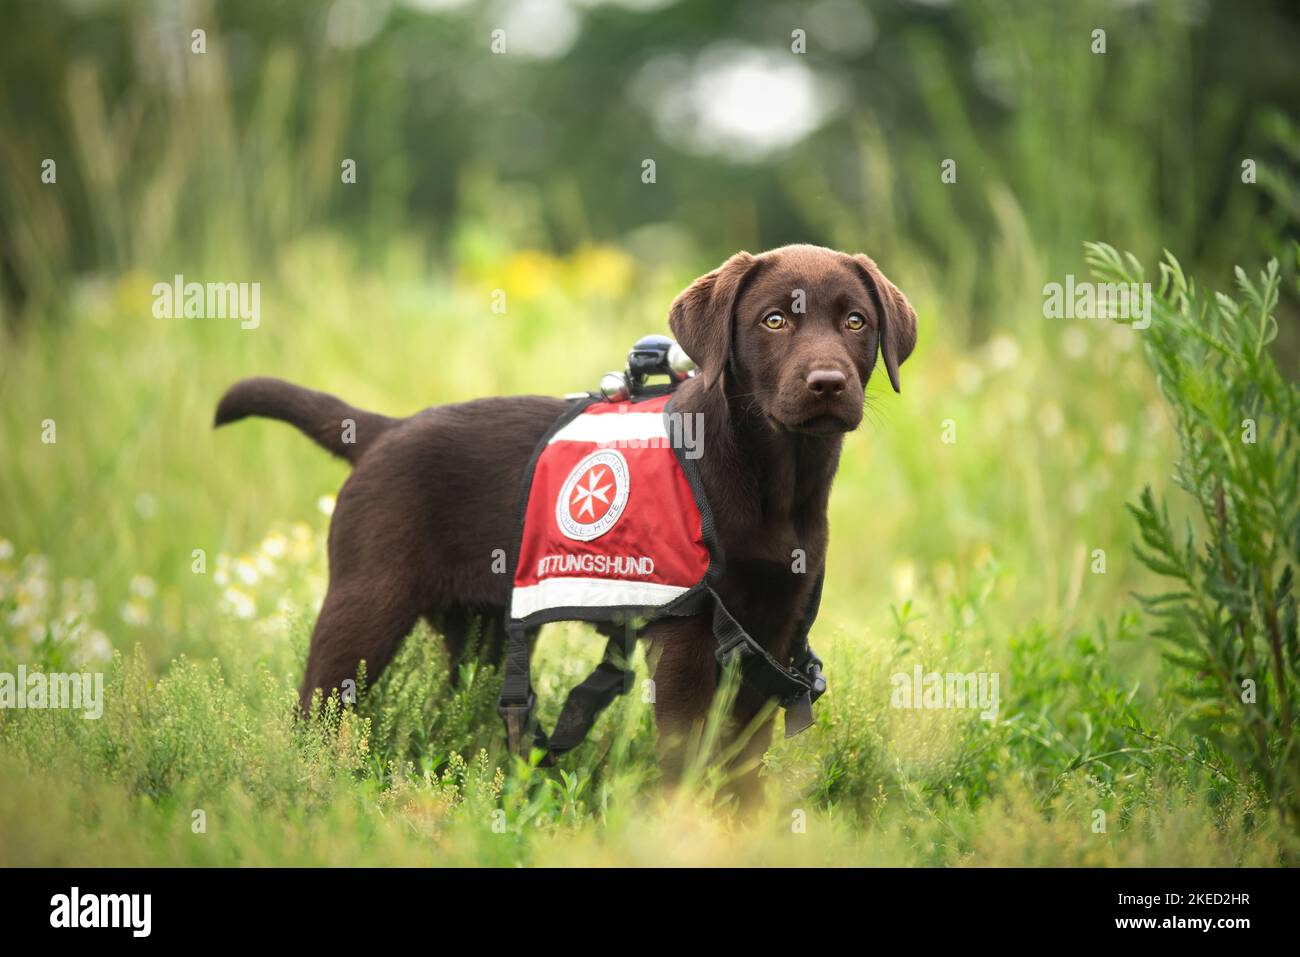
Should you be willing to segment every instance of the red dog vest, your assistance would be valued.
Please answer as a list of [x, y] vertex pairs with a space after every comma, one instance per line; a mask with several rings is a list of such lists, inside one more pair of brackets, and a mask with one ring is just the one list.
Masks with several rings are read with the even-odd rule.
[[525, 627], [562, 619], [602, 620], [624, 613], [683, 613], [703, 589], [711, 563], [711, 519], [686, 450], [672, 447], [690, 434], [665, 415], [669, 394], [638, 401], [581, 403], [560, 420], [540, 446], [528, 475], [523, 527], [515, 567], [510, 616]]
[[582, 742], [601, 710], [631, 686], [630, 634], [612, 634], [603, 661], [587, 679], [571, 691], [549, 738], [536, 724], [530, 674], [528, 633], [544, 623], [562, 620], [603, 622], [711, 612], [720, 666], [738, 660], [742, 681], [785, 706], [788, 736], [812, 724], [812, 701], [826, 689], [819, 662], [806, 641], [820, 598], [820, 577], [800, 631], [793, 667], [772, 658], [729, 613], [712, 587], [723, 572], [723, 558], [715, 540], [712, 517], [690, 449], [691, 423], [672, 414], [671, 395], [660, 392], [612, 403], [594, 395], [576, 401], [542, 440], [525, 475], [521, 534], [515, 557], [504, 677], [498, 708], [505, 722], [511, 750], [522, 753], [536, 746], [548, 760]]

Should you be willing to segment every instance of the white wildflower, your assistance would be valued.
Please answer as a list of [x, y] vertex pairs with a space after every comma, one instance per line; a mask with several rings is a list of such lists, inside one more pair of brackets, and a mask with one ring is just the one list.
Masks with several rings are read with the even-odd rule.
[[157, 588], [156, 584], [153, 579], [146, 575], [142, 574], [137, 574], [132, 577], [129, 588], [132, 595], [145, 600], [151, 599], [156, 594]]
[[147, 605], [137, 597], [123, 604], [120, 610], [120, 615], [123, 621], [129, 625], [136, 627], [147, 625], [150, 617]]
[[258, 582], [259, 578], [258, 570], [254, 564], [245, 558], [240, 558], [235, 564], [235, 573], [240, 582], [248, 586], [254, 585]]
[[1045, 436], [1049, 438], [1056, 436], [1064, 426], [1064, 415], [1059, 405], [1053, 401], [1044, 405], [1040, 411], [1038, 419], [1040, 428]]
[[1019, 344], [1010, 336], [1003, 333], [993, 337], [988, 344], [988, 362], [991, 369], [995, 371], [1004, 371], [1013, 367], [1018, 362], [1020, 354]]
[[1088, 346], [1088, 337], [1083, 327], [1076, 323], [1068, 327], [1062, 337], [1062, 346], [1065, 353], [1070, 359], [1080, 359], [1086, 354]]
[[253, 618], [256, 613], [256, 605], [254, 599], [246, 593], [233, 586], [226, 589], [223, 595], [224, 602], [235, 617], [246, 620]]

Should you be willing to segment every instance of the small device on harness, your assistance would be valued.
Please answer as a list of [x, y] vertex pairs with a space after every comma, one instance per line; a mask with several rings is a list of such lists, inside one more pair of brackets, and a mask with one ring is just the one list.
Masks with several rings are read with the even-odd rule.
[[677, 343], [664, 335], [649, 335], [638, 340], [629, 352], [627, 367], [623, 372], [613, 371], [605, 374], [601, 379], [599, 391], [605, 399], [612, 402], [623, 401], [634, 395], [646, 392], [648, 388], [646, 380], [651, 376], [663, 375], [668, 377], [667, 391], [694, 374], [695, 365]]
[[[820, 663], [807, 641], [821, 599], [821, 569], [796, 640], [792, 667], [776, 660], [729, 614], [714, 588], [725, 566], [695, 458], [685, 453], [692, 417], [673, 413], [674, 388], [693, 374], [693, 365], [679, 346], [666, 336], [646, 336], [633, 345], [625, 372], [605, 374], [599, 393], [579, 393], [541, 441], [524, 475], [520, 538], [513, 557], [506, 668], [498, 708], [505, 722], [510, 749], [526, 755], [531, 747], [542, 748], [548, 761], [581, 743], [602, 709], [631, 686], [632, 621], [711, 613], [719, 665], [737, 662], [743, 682], [785, 707], [787, 737], [812, 724], [812, 704], [826, 689]], [[574, 620], [617, 625], [599, 667], [568, 696], [554, 731], [548, 738], [536, 725], [529, 662], [529, 633], [546, 622]], [[648, 377], [666, 375], [667, 384], [650, 385]]]

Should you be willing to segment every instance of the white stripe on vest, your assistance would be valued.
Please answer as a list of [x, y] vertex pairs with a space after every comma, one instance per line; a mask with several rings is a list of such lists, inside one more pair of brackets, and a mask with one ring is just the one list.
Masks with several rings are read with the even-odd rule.
[[523, 618], [541, 609], [561, 607], [614, 607], [632, 605], [657, 606], [665, 604], [690, 589], [666, 584], [609, 579], [571, 578], [557, 578], [543, 581], [538, 584], [515, 588], [512, 593], [511, 616], [517, 619]]
[[667, 440], [668, 436], [664, 423], [664, 417], [661, 412], [647, 413], [637, 413], [580, 415], [561, 429], [550, 439], [548, 444], [563, 441], [573, 441], [600, 444], [611, 444], [619, 442], [653, 439]]

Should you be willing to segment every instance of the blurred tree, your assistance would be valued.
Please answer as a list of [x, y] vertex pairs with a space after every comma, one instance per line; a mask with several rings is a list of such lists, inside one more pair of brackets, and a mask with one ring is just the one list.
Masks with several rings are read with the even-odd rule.
[[[502, 244], [567, 251], [589, 240], [620, 240], [651, 226], [694, 260], [679, 267], [691, 273], [735, 250], [798, 241], [824, 242], [908, 260], [932, 272], [973, 317], [987, 317], [1005, 295], [986, 257], [1017, 248], [1030, 274], [1073, 267], [1086, 239], [1106, 239], [1149, 256], [1168, 246], [1214, 271], [1233, 260], [1242, 239], [1275, 226], [1279, 194], [1240, 182], [1241, 160], [1270, 150], [1261, 116], [1295, 116], [1300, 10], [1293, 4], [1084, 3], [1061, 7], [1021, 0], [968, 3], [724, 0], [702, 4], [631, 0], [510, 0], [484, 5], [449, 0], [183, 3], [2, 1], [0, 115], [0, 299], [11, 316], [25, 302], [58, 307], [68, 275], [136, 265], [165, 269], [184, 261], [261, 262], [306, 229], [333, 227], [354, 238], [361, 255], [382, 254], [384, 237], [405, 229], [423, 233], [448, 255], [466, 219], [488, 217]], [[57, 160], [57, 187], [39, 180], [44, 158]], [[356, 183], [341, 183], [342, 160], [356, 161]], [[191, 52], [194, 29], [206, 31], [206, 53]], [[955, 160], [956, 183], [939, 179], [946, 159]], [[505, 52], [493, 53], [493, 30], [505, 30]], [[641, 181], [645, 159], [655, 160], [655, 182]], [[1106, 53], [1094, 52], [1096, 29], [1106, 30]], [[991, 320], [971, 318], [969, 332], [979, 336]]]

